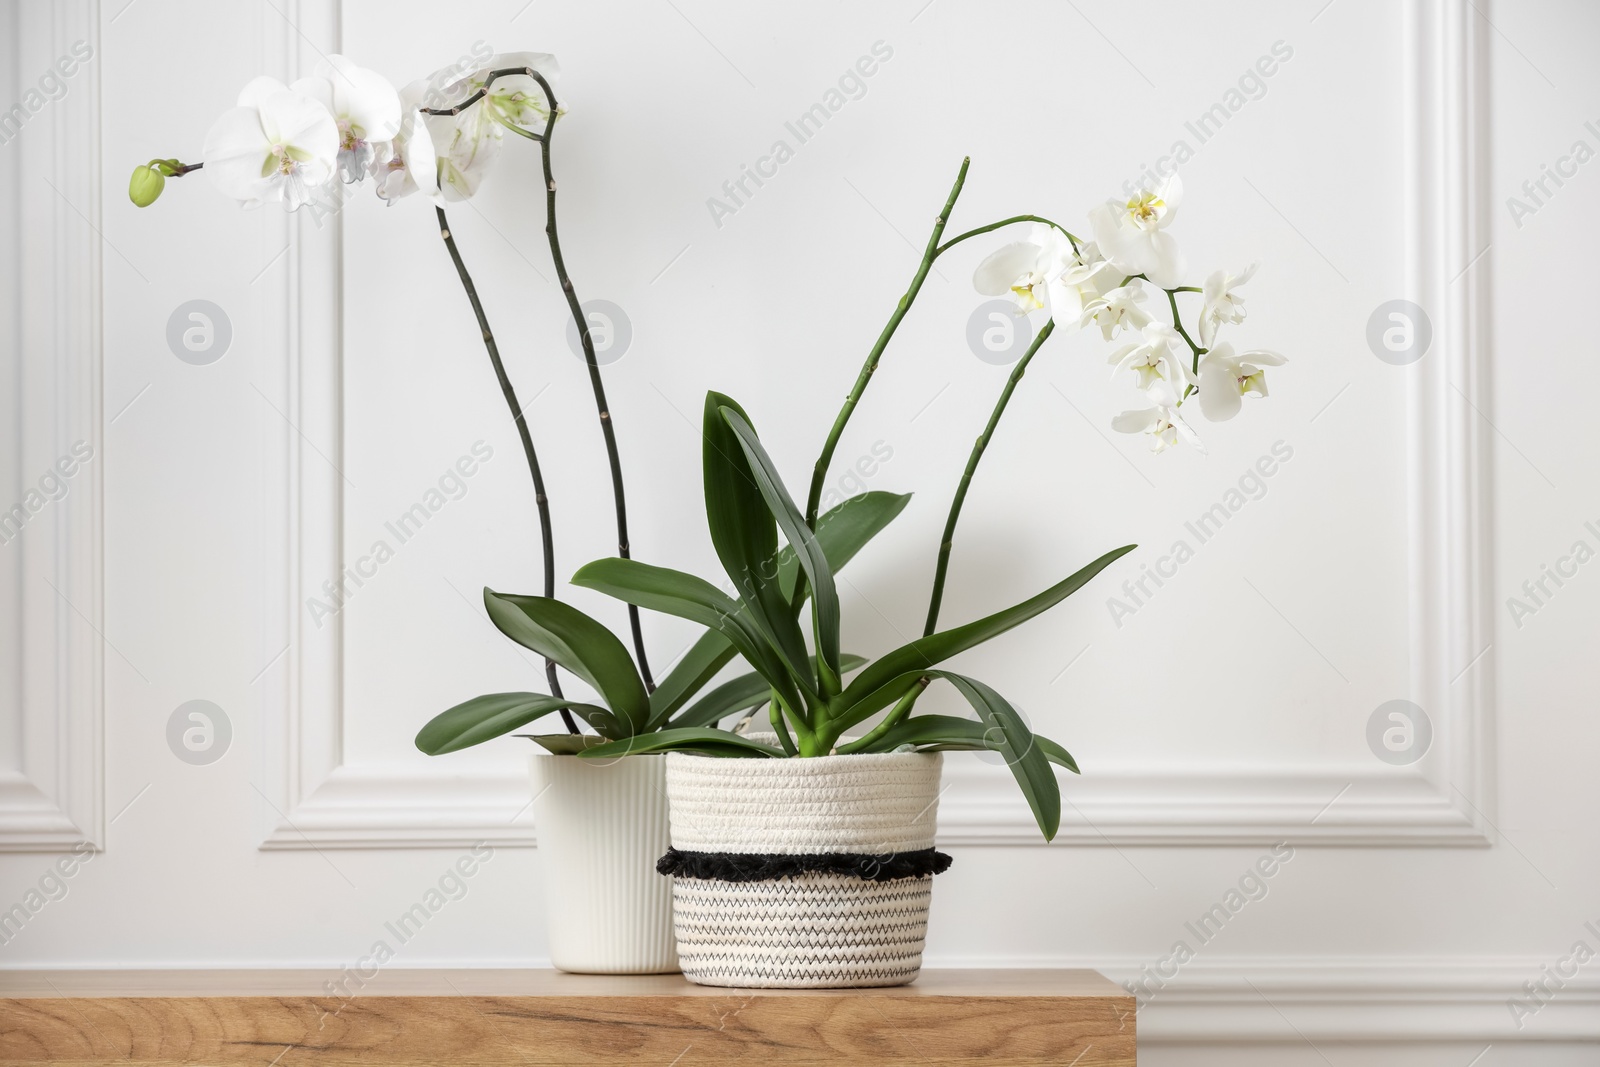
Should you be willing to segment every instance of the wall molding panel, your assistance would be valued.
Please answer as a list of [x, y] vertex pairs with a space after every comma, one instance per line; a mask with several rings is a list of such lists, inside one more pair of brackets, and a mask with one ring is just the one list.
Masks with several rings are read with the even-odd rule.
[[[0, 768], [0, 851], [60, 851], [86, 841], [98, 849], [104, 840], [103, 777], [104, 664], [102, 555], [101, 296], [99, 64], [91, 60], [78, 66], [63, 95], [30, 115], [4, 150], [18, 193], [3, 244], [6, 315], [18, 352], [13, 379], [0, 388], [0, 420], [16, 434], [15, 484], [0, 505], [14, 523], [22, 506], [22, 526], [8, 525], [6, 543], [0, 546], [0, 665], [4, 666], [0, 708], [15, 702], [16, 758]], [[98, 51], [99, 4], [13, 5], [0, 59], [16, 85], [29, 84], [80, 41]], [[41, 497], [38, 483], [60, 462], [72, 470], [60, 499]]]
[[[1077, 845], [1261, 845], [1278, 841], [1371, 846], [1483, 846], [1491, 807], [1492, 664], [1487, 427], [1465, 398], [1483, 407], [1482, 273], [1468, 268], [1486, 227], [1481, 35], [1468, 4], [1450, 0], [1413, 0], [1406, 12], [1407, 215], [1406, 262], [1411, 298], [1430, 311], [1435, 336], [1429, 355], [1407, 369], [1412, 696], [1434, 723], [1434, 749], [1414, 767], [1177, 768], [1090, 776], [1069, 782], [1058, 843]], [[533, 844], [526, 773], [467, 778], [434, 769], [403, 773], [346, 763], [341, 743], [341, 615], [317, 631], [304, 627], [302, 605], [322, 576], [341, 572], [341, 481], [327, 461], [285, 430], [277, 482], [289, 504], [277, 635], [264, 659], [289, 644], [273, 701], [284, 710], [269, 778], [282, 802], [263, 844], [265, 848], [461, 846], [480, 839], [499, 844]], [[302, 230], [284, 300], [291, 310], [285, 400], [297, 426], [338, 464], [341, 435], [337, 237], [313, 241]], [[1031, 816], [1004, 769], [962, 760], [947, 767], [948, 790], [941, 803], [940, 840], [950, 845], [1043, 845]], [[294, 19], [312, 38], [333, 40], [338, 21], [332, 0], [302, 0]], [[285, 68], [308, 59], [307, 43], [291, 36], [283, 43]]]

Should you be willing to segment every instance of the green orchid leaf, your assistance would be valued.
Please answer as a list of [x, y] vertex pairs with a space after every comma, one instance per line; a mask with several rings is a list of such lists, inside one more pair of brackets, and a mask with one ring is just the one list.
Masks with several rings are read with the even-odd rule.
[[920, 638], [877, 659], [852, 681], [836, 701], [836, 715], [849, 726], [861, 721], [899, 697], [919, 673], [961, 652], [981, 644], [1031, 619], [1066, 599], [1113, 562], [1138, 546], [1128, 545], [1107, 553], [1059, 583], [1030, 599], [977, 621]]
[[1050, 762], [1063, 767], [1075, 774], [1081, 774], [1075, 760], [1070, 753], [1058, 743], [1035, 733], [1034, 742]]
[[589, 748], [579, 754], [581, 758], [604, 759], [671, 751], [688, 752], [709, 756], [736, 757], [781, 758], [786, 754], [780, 749], [753, 741], [736, 734], [714, 729], [700, 728], [662, 730]]
[[415, 739], [416, 748], [427, 754], [438, 755], [463, 749], [506, 734], [563, 707], [568, 707], [599, 728], [613, 718], [607, 709], [535, 693], [502, 693], [479, 696], [455, 706], [436, 716], [421, 729]]
[[[765, 703], [770, 696], [770, 685], [760, 673], [749, 673], [733, 678], [711, 690], [670, 722], [668, 728], [709, 726], [732, 714], [748, 710]], [[841, 658], [841, 668], [847, 672], [865, 664], [868, 660], [859, 656], [844, 654]]]
[[528, 738], [554, 755], [575, 755], [588, 748], [611, 742], [606, 737], [588, 734], [559, 733], [540, 735], [519, 734], [515, 736]]
[[610, 556], [583, 566], [571, 579], [575, 586], [592, 589], [630, 604], [691, 620], [721, 635], [795, 708], [802, 706], [791, 672], [752, 621], [747, 608], [702, 579], [683, 572]]
[[[823, 697], [832, 697], [840, 690], [839, 642], [840, 608], [832, 571], [823, 549], [784, 485], [770, 457], [743, 413], [733, 407], [723, 406], [721, 414], [736, 436], [767, 507], [794, 553], [812, 589], [812, 608], [817, 654], [816, 669]], [[773, 589], [781, 603], [787, 603], [774, 582]]]
[[563, 666], [593, 687], [608, 704], [625, 736], [645, 730], [650, 717], [650, 700], [628, 650], [608, 628], [572, 606], [551, 598], [497, 593], [485, 587], [484, 604], [492, 621], [507, 637]]
[[984, 728], [984, 746], [1004, 758], [1025, 797], [1046, 840], [1052, 840], [1059, 828], [1061, 803], [1059, 788], [1046, 754], [1014, 707], [992, 688], [976, 679], [946, 671], [929, 671], [928, 675], [949, 681], [977, 712]]
[[[998, 735], [991, 734], [993, 728], [975, 720], [954, 716], [926, 714], [912, 716], [896, 724], [871, 744], [857, 750], [864, 752], [890, 752], [904, 745], [912, 745], [923, 751], [995, 751]], [[1033, 742], [1045, 755], [1048, 761], [1080, 774], [1076, 761], [1063, 746], [1034, 732]]]
[[708, 630], [698, 639], [650, 694], [650, 718], [645, 731], [660, 729], [678, 709], [705, 686], [736, 655], [736, 650], [720, 632]]
[[910, 715], [897, 723], [871, 744], [858, 750], [864, 752], [890, 752], [904, 745], [948, 747], [954, 749], [982, 750], [988, 748], [985, 724], [975, 720], [956, 716], [933, 714]]
[[[867, 543], [904, 509], [912, 495], [873, 491], [853, 496], [819, 517], [816, 538], [826, 554], [830, 568], [837, 572], [851, 561]], [[725, 665], [737, 652], [721, 632], [707, 629], [651, 695], [651, 729], [657, 729], [710, 681], [716, 672], [709, 664]], [[785, 545], [778, 555], [778, 583], [785, 599], [791, 599], [800, 569], [791, 546]], [[704, 708], [691, 724], [685, 715], [673, 720], [673, 725], [700, 725], [709, 711]], [[862, 665], [858, 657], [841, 656], [841, 668], [847, 672]], [[758, 685], [759, 694], [765, 694], [768, 688], [763, 680]], [[746, 708], [731, 707], [723, 716]], [[762, 702], [759, 697], [746, 707]], [[761, 677], [748, 674], [745, 679]]]
[[[825, 553], [828, 565], [835, 574], [843, 569], [865, 545], [902, 512], [911, 499], [911, 494], [897, 494], [879, 491], [869, 491], [853, 496], [818, 517], [815, 538]], [[797, 577], [801, 572], [792, 545], [785, 545], [778, 555], [779, 585], [785, 598], [792, 601]]]
[[778, 530], [741, 441], [722, 413], [728, 409], [743, 417], [743, 411], [734, 400], [713, 391], [707, 394], [703, 425], [703, 478], [708, 523], [714, 547], [750, 618], [793, 676], [799, 690], [820, 701], [820, 687], [805, 666], [808, 657], [803, 636], [777, 583]]

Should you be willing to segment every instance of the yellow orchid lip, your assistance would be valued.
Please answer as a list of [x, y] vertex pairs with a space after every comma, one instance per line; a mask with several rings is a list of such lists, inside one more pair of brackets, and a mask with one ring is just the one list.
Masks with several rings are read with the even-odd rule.
[[1035, 292], [1036, 285], [1031, 284], [1022, 286], [1012, 286], [1011, 290], [1018, 298], [1026, 301], [1035, 310], [1043, 309], [1044, 305]]
[[1160, 211], [1166, 207], [1163, 199], [1152, 193], [1145, 193], [1138, 197], [1130, 198], [1127, 202], [1126, 206], [1130, 214], [1140, 221], [1151, 221], [1159, 217]]

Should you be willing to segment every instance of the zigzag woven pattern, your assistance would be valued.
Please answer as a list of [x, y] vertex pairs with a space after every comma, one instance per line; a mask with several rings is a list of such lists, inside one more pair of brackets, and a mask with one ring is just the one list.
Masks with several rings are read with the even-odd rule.
[[774, 880], [738, 883], [676, 876], [673, 883], [674, 919], [680, 963], [686, 978], [698, 984], [758, 988], [841, 988], [903, 985], [915, 979], [920, 970], [933, 882], [931, 875], [873, 883], [857, 876], [815, 872]]

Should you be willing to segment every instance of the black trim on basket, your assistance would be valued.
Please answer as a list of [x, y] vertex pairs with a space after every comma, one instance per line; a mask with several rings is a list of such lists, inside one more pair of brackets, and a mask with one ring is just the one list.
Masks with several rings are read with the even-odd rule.
[[769, 881], [814, 872], [856, 876], [864, 880], [879, 882], [936, 875], [945, 872], [953, 862], [951, 856], [931, 848], [898, 853], [870, 854], [836, 853], [802, 854], [752, 854], [681, 851], [671, 847], [655, 867], [660, 874], [729, 882]]

